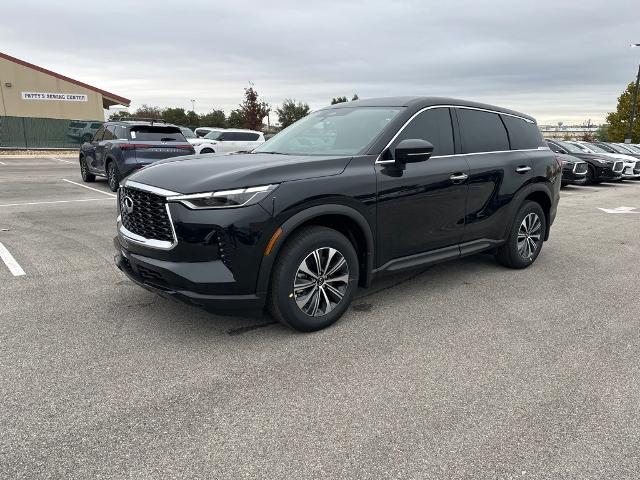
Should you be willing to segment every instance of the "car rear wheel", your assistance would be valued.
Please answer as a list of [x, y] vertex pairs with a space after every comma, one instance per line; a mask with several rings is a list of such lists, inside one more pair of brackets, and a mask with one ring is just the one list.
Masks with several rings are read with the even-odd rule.
[[332, 229], [318, 226], [311, 226], [294, 233], [285, 245], [277, 258], [272, 277], [268, 306], [273, 317], [282, 323], [297, 330], [307, 332], [319, 330], [327, 327], [339, 319], [349, 307], [357, 287], [359, 271], [358, 260], [354, 246], [344, 235]]
[[120, 175], [116, 165], [114, 161], [110, 161], [107, 166], [107, 172], [106, 170], [108, 184], [111, 191], [115, 192], [118, 190], [119, 186]]
[[211, 154], [216, 152], [212, 149], [209, 148], [205, 148], [200, 151], [201, 154]]
[[84, 157], [79, 160], [80, 166], [81, 177], [84, 182], [94, 182], [95, 180], [95, 175], [91, 174], [88, 169], [88, 167], [84, 158]]
[[526, 268], [535, 261], [541, 250], [543, 243], [546, 230], [546, 217], [542, 208], [538, 203], [531, 201], [526, 201], [519, 210], [516, 216], [507, 242], [498, 248], [496, 257], [499, 262], [504, 265], [511, 268]]

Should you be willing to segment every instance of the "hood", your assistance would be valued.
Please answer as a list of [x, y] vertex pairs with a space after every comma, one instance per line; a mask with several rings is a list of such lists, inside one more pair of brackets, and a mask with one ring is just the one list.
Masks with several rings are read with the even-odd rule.
[[614, 164], [615, 160], [603, 154], [583, 153], [579, 153], [571, 152], [570, 155], [578, 158], [585, 161], [590, 162], [596, 161], [601, 163], [610, 164]]
[[128, 179], [144, 184], [184, 194], [198, 193], [279, 183], [289, 181], [336, 175], [343, 172], [352, 157], [340, 156], [308, 156], [265, 154], [208, 154], [178, 157], [162, 160], [132, 174]]

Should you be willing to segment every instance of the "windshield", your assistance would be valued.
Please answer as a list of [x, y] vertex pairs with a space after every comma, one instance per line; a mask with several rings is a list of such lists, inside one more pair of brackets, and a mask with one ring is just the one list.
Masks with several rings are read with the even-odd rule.
[[581, 149], [573, 144], [566, 142], [560, 141], [558, 142], [557, 142], [561, 147], [568, 151], [572, 153], [586, 153]]
[[359, 153], [371, 142], [400, 111], [401, 107], [346, 107], [318, 111], [307, 116], [285, 129], [253, 151], [255, 153], [301, 154], [308, 155], [354, 155]]
[[184, 127], [181, 127], [180, 129], [185, 137], [186, 138], [196, 138], [196, 136], [192, 130], [188, 128]]
[[636, 147], [638, 146], [630, 145], [625, 145], [625, 149], [626, 148], [635, 154], [636, 154], [640, 153], [640, 148]]
[[636, 153], [627, 145], [616, 145], [617, 149], [622, 153]]
[[613, 144], [608, 144], [609, 148], [613, 150], [614, 152], [623, 154], [628, 153], [617, 145]]
[[220, 131], [212, 131], [210, 132], [204, 136], [204, 138], [213, 140], [217, 140], [220, 136], [223, 133]]

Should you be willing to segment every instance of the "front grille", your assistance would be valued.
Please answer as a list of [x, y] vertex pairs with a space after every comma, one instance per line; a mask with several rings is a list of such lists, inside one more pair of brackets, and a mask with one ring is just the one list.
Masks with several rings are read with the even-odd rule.
[[[125, 187], [121, 187], [119, 194], [121, 220], [124, 227], [131, 232], [141, 236], [146, 239], [173, 242], [174, 240], [171, 223], [167, 211], [165, 198], [159, 195], [130, 188]], [[128, 214], [125, 205], [125, 198], [129, 197], [134, 205], [132, 211]]]
[[621, 173], [623, 170], [624, 166], [623, 162], [619, 161], [614, 163], [613, 169], [614, 173]]
[[580, 163], [576, 163], [573, 170], [575, 174], [581, 174], [586, 173], [588, 168], [586, 163], [582, 162]]

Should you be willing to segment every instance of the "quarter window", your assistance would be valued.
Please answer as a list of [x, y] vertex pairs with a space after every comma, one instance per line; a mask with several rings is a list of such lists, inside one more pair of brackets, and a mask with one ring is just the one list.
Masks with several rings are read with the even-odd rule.
[[544, 145], [542, 137], [536, 124], [527, 122], [523, 119], [506, 115], [501, 115], [503, 121], [508, 131], [511, 149], [534, 149]]
[[112, 140], [116, 138], [115, 133], [114, 134], [115, 130], [116, 127], [114, 125], [110, 125], [105, 129], [104, 134], [103, 140]]
[[102, 125], [95, 134], [92, 141], [95, 142], [100, 141], [102, 140], [105, 129], [105, 127], [106, 126]]
[[462, 139], [462, 144], [464, 153], [503, 151], [509, 150], [509, 143], [506, 129], [498, 114], [484, 111], [458, 108], [457, 113]]
[[407, 139], [420, 139], [428, 141], [434, 145], [433, 156], [450, 155], [454, 154], [454, 145], [452, 125], [449, 108], [435, 108], [425, 110], [419, 114], [405, 127], [397, 138], [394, 147], [401, 141]]

